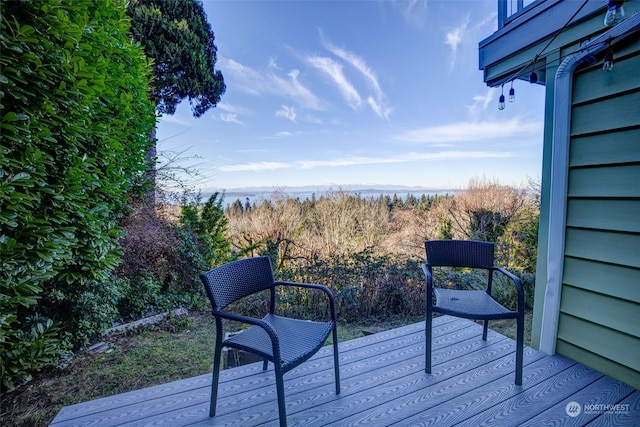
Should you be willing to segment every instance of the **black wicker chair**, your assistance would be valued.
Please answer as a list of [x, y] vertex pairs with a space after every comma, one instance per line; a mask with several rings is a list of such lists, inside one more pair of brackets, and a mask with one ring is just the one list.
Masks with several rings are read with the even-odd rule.
[[[210, 407], [210, 416], [214, 416], [216, 411], [218, 382], [222, 348], [229, 347], [256, 354], [264, 360], [262, 369], [266, 370], [269, 362], [274, 363], [280, 424], [286, 427], [286, 414], [283, 375], [310, 358], [323, 346], [329, 335], [333, 333], [333, 347], [336, 393], [340, 394], [339, 368], [335, 304], [333, 296], [329, 289], [320, 285], [278, 281], [274, 281], [270, 258], [265, 256], [240, 260], [223, 265], [200, 275], [213, 307], [212, 313], [216, 322], [216, 337]], [[294, 286], [320, 290], [327, 296], [330, 309], [331, 320], [327, 322], [309, 321], [282, 317], [275, 314], [276, 302], [276, 286]], [[266, 290], [270, 291], [270, 307], [269, 312], [262, 320], [225, 311], [229, 304], [242, 298]], [[251, 326], [241, 332], [223, 340], [223, 319], [245, 323]]]
[[[482, 340], [487, 340], [488, 320], [507, 319], [516, 319], [517, 325], [515, 385], [522, 385], [524, 326], [524, 294], [521, 280], [501, 267], [494, 266], [494, 244], [490, 242], [450, 240], [425, 241], [427, 263], [422, 266], [425, 274], [427, 287], [426, 331], [426, 364], [425, 371], [431, 374], [432, 332], [432, 319], [433, 313], [440, 313], [465, 318], [484, 321], [483, 334]], [[486, 290], [465, 290], [438, 288], [433, 286], [433, 267], [466, 267], [476, 269], [482, 269], [487, 271], [487, 283]], [[494, 273], [500, 273], [506, 276], [515, 286], [517, 293], [517, 307], [516, 311], [509, 310], [497, 302], [491, 295]]]

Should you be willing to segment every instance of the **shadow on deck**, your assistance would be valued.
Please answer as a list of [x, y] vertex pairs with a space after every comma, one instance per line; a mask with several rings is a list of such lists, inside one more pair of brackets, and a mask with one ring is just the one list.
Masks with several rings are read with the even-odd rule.
[[[495, 426], [640, 426], [640, 391], [562, 356], [549, 356], [525, 346], [523, 386], [514, 386], [515, 341], [491, 331], [486, 342], [481, 341], [482, 327], [470, 321], [443, 316], [434, 319], [433, 375], [424, 373], [424, 322], [419, 323], [340, 343], [342, 391], [340, 395], [335, 394], [331, 348], [325, 347], [308, 361], [285, 375], [285, 388], [289, 426], [392, 426], [426, 425]], [[264, 373], [261, 362], [221, 371], [217, 416], [208, 418], [211, 375], [204, 375], [70, 406], [63, 408], [50, 426], [121, 425], [216, 426], [230, 425], [239, 426], [278, 425], [277, 399], [272, 368]]]

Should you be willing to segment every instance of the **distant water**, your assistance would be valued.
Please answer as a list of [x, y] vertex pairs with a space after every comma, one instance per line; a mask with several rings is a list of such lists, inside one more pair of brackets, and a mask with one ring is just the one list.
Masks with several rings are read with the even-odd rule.
[[[224, 205], [228, 206], [239, 200], [244, 206], [248, 200], [250, 205], [259, 204], [266, 200], [271, 200], [279, 198], [290, 199], [299, 199], [301, 202], [307, 199], [311, 200], [315, 194], [316, 200], [328, 194], [338, 192], [334, 190], [304, 191], [279, 191], [229, 191], [224, 193]], [[357, 195], [366, 199], [371, 198], [376, 199], [382, 196], [387, 196], [392, 197], [395, 195], [404, 201], [408, 195], [412, 195], [418, 199], [423, 195], [430, 196], [439, 195], [454, 194], [457, 190], [399, 189], [394, 190], [380, 189], [363, 189], [361, 190], [349, 190], [350, 194]]]

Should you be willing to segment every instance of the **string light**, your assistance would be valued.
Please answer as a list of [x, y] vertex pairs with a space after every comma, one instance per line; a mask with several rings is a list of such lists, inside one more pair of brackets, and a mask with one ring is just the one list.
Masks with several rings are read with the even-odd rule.
[[505, 97], [503, 91], [504, 85], [501, 86], [502, 90], [501, 94], [499, 98], [499, 103], [498, 108], [499, 110], [503, 110], [505, 107]]
[[605, 55], [603, 63], [603, 70], [607, 71], [607, 72], [612, 70], [613, 66], [613, 55], [611, 51], [611, 41], [609, 41], [609, 45], [607, 53]]
[[538, 77], [535, 71], [536, 66], [538, 58], [542, 55], [553, 42], [569, 25], [573, 20], [587, 4], [589, 0], [584, 0], [582, 4], [573, 14], [560, 29], [556, 31], [552, 38], [548, 41], [545, 47], [537, 54], [531, 62], [525, 65], [517, 72], [511, 77], [503, 81], [513, 80], [521, 76], [530, 65], [532, 66], [532, 70], [529, 76], [529, 82], [533, 84], [538, 82]]
[[538, 79], [538, 77], [536, 73], [535, 74], [535, 69], [537, 64], [537, 60], [538, 60], [540, 54], [538, 54], [534, 57], [533, 62], [532, 69], [531, 73], [529, 77], [529, 81], [532, 85], [533, 84], [537, 83]]
[[605, 15], [604, 21], [604, 25], [608, 27], [614, 26], [621, 22], [625, 17], [624, 0], [609, 0], [608, 2], [607, 11]]
[[511, 82], [511, 87], [509, 91], [509, 102], [514, 102], [515, 100], [515, 91], [513, 87], [513, 79]]

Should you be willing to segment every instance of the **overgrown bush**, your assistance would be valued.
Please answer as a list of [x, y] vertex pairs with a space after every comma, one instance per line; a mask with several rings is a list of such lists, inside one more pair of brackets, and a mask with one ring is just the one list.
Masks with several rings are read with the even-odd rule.
[[[143, 183], [148, 136], [155, 123], [153, 104], [149, 100], [150, 67], [143, 53], [129, 37], [124, 1], [64, 0], [24, 1], [0, 1], [0, 85], [0, 263], [0, 352], [9, 356], [1, 361], [2, 388], [12, 388], [29, 378], [31, 372], [53, 361], [55, 354], [66, 348], [84, 345], [110, 321], [113, 310], [104, 310], [115, 297], [110, 274], [120, 258], [118, 218], [126, 212], [129, 195]], [[28, 318], [40, 320], [29, 326]], [[58, 327], [57, 333], [46, 332]], [[24, 339], [29, 333], [34, 339]]]
[[202, 306], [205, 295], [198, 276], [202, 272], [207, 270], [209, 265], [205, 248], [192, 231], [159, 215], [150, 209], [138, 209], [136, 213], [127, 217], [123, 224], [125, 235], [121, 242], [124, 253], [122, 261], [116, 270], [116, 275], [124, 280], [126, 292], [117, 303], [120, 318], [124, 320], [135, 319], [182, 306], [189, 307]]
[[123, 259], [116, 272], [117, 276], [125, 279], [125, 293], [117, 304], [120, 317], [125, 320], [138, 318], [179, 307], [203, 307], [206, 296], [198, 275], [216, 265], [220, 265], [230, 260], [230, 246], [225, 234], [227, 222], [221, 207], [222, 198], [216, 192], [202, 206], [198, 195], [191, 203], [184, 199], [179, 219], [169, 219], [150, 209], [141, 208], [124, 220], [125, 236], [121, 242], [124, 253]]
[[[398, 197], [363, 198], [345, 191], [332, 191], [317, 199], [301, 201], [284, 197], [277, 192], [270, 200], [252, 206], [235, 201], [226, 211], [229, 222], [228, 236], [237, 250], [247, 250], [250, 256], [269, 255], [278, 277], [283, 279], [324, 284], [334, 291], [340, 318], [349, 321], [377, 318], [383, 319], [395, 316], [415, 316], [424, 314], [425, 283], [420, 263], [424, 261], [424, 240], [441, 238], [486, 239], [496, 242], [496, 263], [509, 269], [523, 279], [527, 308], [532, 307], [537, 235], [538, 207], [535, 197], [521, 190], [477, 180], [472, 182], [468, 191], [462, 191], [450, 196], [414, 198], [408, 195], [404, 202]], [[306, 290], [293, 290], [283, 296], [283, 309], [290, 314], [312, 313], [318, 316], [326, 315], [326, 306], [319, 304], [322, 297]], [[444, 272], [438, 279], [444, 285], [483, 289], [487, 279], [458, 269]], [[494, 295], [510, 308], [515, 304], [515, 289], [498, 281], [494, 286]], [[264, 297], [256, 297], [246, 308], [256, 313], [265, 307]]]

